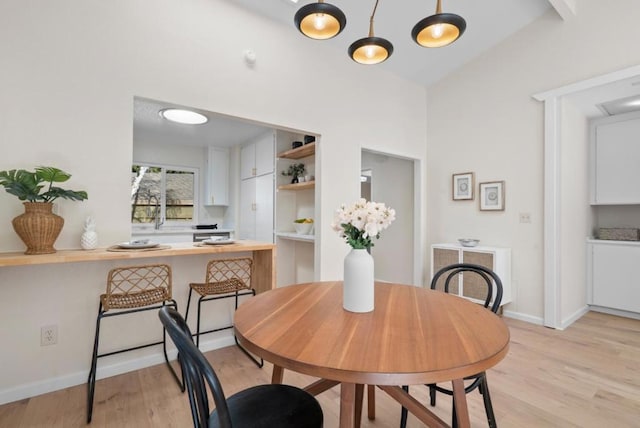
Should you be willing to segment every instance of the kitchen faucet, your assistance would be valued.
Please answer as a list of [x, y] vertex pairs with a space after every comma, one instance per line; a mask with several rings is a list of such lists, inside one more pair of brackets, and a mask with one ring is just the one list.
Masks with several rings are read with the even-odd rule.
[[155, 225], [155, 230], [159, 230], [161, 225], [164, 223], [164, 219], [161, 217], [159, 207], [160, 206], [156, 205], [155, 216], [154, 215]]

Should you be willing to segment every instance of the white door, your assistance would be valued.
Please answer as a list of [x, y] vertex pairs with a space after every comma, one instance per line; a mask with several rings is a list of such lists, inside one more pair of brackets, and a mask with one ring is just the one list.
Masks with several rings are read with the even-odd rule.
[[240, 176], [241, 180], [243, 180], [254, 177], [256, 175], [255, 164], [256, 159], [255, 144], [252, 143], [241, 147], [240, 154]]
[[264, 242], [274, 242], [274, 174], [267, 174], [255, 177], [255, 198], [256, 202], [255, 233], [256, 240]]
[[256, 203], [255, 199], [256, 189], [256, 178], [250, 178], [252, 179], [241, 180], [240, 187], [240, 200], [239, 215], [240, 219], [239, 230], [239, 239], [246, 239], [255, 240], [256, 236], [255, 232], [256, 228]]
[[274, 148], [274, 137], [273, 133], [268, 133], [259, 139], [255, 144], [255, 161], [256, 175], [261, 175], [271, 173], [274, 171], [274, 163], [275, 159]]

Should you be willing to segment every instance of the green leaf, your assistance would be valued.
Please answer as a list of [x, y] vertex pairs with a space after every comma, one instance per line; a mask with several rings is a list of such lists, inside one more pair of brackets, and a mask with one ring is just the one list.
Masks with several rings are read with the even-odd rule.
[[37, 176], [41, 181], [45, 181], [50, 183], [55, 182], [63, 182], [68, 181], [71, 175], [57, 168], [53, 167], [45, 167], [41, 166], [34, 169]]
[[[81, 191], [65, 190], [61, 188], [51, 186], [55, 182], [63, 182], [69, 179], [71, 175], [55, 167], [41, 167], [36, 168], [34, 172], [27, 171], [22, 169], [5, 171], [0, 171], [0, 183], [8, 193], [17, 196], [19, 200], [33, 202], [52, 202], [58, 198], [62, 198], [80, 201], [88, 198], [87, 192]], [[47, 189], [45, 189], [45, 183], [48, 183]]]
[[0, 185], [4, 186], [6, 191], [11, 194], [16, 196], [21, 200], [27, 200], [31, 202], [36, 202], [39, 198], [39, 194], [43, 186], [39, 184], [41, 181], [37, 178], [36, 174], [25, 170], [14, 170], [7, 171], [0, 171]]
[[51, 187], [50, 190], [43, 194], [45, 202], [49, 202], [54, 200], [58, 198], [62, 198], [72, 200], [80, 201], [84, 200], [88, 198], [87, 192], [83, 191], [79, 191], [67, 190], [57, 187]]

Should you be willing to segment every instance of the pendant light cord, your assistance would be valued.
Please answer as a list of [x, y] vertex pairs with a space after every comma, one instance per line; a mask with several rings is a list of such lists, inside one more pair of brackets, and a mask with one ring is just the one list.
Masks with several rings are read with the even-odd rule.
[[374, 18], [378, 4], [379, 0], [376, 0], [372, 14], [370, 18], [370, 24], [369, 33], [369, 37], [373, 37], [374, 35], [373, 26]]

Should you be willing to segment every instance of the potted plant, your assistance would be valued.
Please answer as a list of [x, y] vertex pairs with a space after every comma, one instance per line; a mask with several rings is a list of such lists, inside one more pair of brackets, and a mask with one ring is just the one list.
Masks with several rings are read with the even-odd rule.
[[59, 198], [81, 201], [88, 198], [87, 192], [68, 190], [56, 186], [52, 184], [67, 181], [71, 175], [57, 168], [39, 166], [33, 172], [22, 169], [5, 171], [0, 171], [0, 185], [4, 186], [6, 191], [24, 202], [25, 212], [12, 220], [12, 224], [17, 234], [27, 246], [26, 254], [45, 254], [57, 252], [53, 245], [61, 231], [64, 223], [62, 217], [52, 213], [53, 201]]
[[289, 165], [289, 166], [287, 171], [282, 171], [282, 175], [287, 176], [291, 176], [293, 177], [291, 183], [298, 183], [299, 181], [298, 177], [304, 174], [305, 170], [305, 165], [302, 163], [296, 163]]

